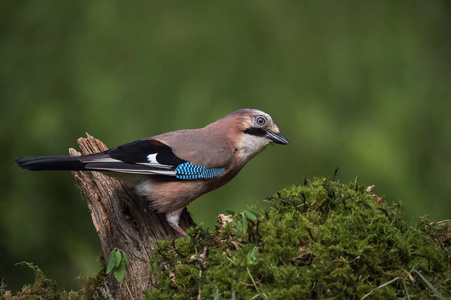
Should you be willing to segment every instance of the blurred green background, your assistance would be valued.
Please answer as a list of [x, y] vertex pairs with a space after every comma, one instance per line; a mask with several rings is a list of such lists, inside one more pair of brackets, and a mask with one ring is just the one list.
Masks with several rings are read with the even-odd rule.
[[42, 1], [1, 1], [0, 6], [0, 124], [1, 153], [0, 240], [0, 277], [13, 290], [34, 279], [31, 270], [14, 264], [23, 261], [36, 263], [63, 288], [81, 288], [75, 278], [81, 273], [94, 274], [100, 267], [95, 258], [102, 252], [88, 210], [69, 172], [32, 173], [19, 169], [13, 161], [19, 156], [67, 154], [68, 147], [76, 147], [76, 139], [88, 132], [112, 147], [144, 137], [178, 129], [201, 127], [239, 108], [258, 108], [272, 115], [290, 141], [290, 146], [271, 147], [252, 160], [230, 184], [195, 201], [189, 208], [196, 221], [212, 229], [217, 214], [229, 209], [238, 211], [257, 203], [287, 185], [302, 183], [304, 177], [333, 174], [335, 167], [341, 167], [339, 178], [341, 182], [358, 180], [361, 184], [376, 185], [375, 192], [389, 200], [404, 199], [408, 220], [413, 223], [421, 215], [430, 215], [433, 220], [451, 218], [451, 4], [448, 0], [412, 1], [258, 1], [190, 2], [154, 1]]

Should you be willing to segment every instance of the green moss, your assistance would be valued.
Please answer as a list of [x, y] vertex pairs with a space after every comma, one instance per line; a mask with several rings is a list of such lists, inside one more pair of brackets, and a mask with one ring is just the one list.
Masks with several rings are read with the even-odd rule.
[[[103, 263], [102, 264], [102, 268], [96, 276], [92, 277], [86, 275], [78, 277], [84, 288], [80, 291], [70, 291], [60, 290], [54, 280], [47, 278], [39, 267], [31, 263], [24, 262], [20, 264], [26, 265], [32, 269], [35, 275], [35, 280], [33, 284], [25, 285], [20, 292], [15, 295], [6, 289], [6, 285], [2, 282], [0, 286], [0, 300], [15, 300], [24, 299], [31, 300], [35, 299], [38, 300], [42, 299], [51, 300], [64, 300], [107, 299], [111, 299], [105, 280], [105, 264]], [[104, 262], [102, 255], [99, 259], [99, 261]]]
[[20, 300], [18, 299], [37, 300], [43, 299], [50, 300], [72, 300], [85, 299], [81, 292], [67, 291], [62, 291], [58, 289], [56, 282], [50, 279], [45, 276], [41, 269], [35, 265], [31, 263], [24, 262], [20, 264], [26, 265], [32, 269], [35, 275], [35, 282], [29, 285], [25, 285], [20, 292], [13, 296], [10, 291], [6, 290], [6, 286], [2, 283], [0, 290], [0, 299], [11, 300], [9, 299]]
[[402, 203], [398, 202], [393, 204], [381, 203], [379, 198], [363, 186], [359, 186], [354, 183], [341, 184], [322, 177], [302, 186], [294, 186], [284, 189], [268, 200], [273, 206], [268, 209], [250, 208], [259, 211], [263, 216], [255, 221], [248, 219], [247, 233], [243, 234], [241, 214], [232, 222], [209, 233], [198, 227], [189, 230], [189, 237], [167, 242], [160, 242], [151, 260], [155, 289], [147, 293], [146, 299], [158, 299], [171, 298], [175, 299], [198, 298], [199, 292], [203, 298], [248, 299], [254, 298], [287, 299], [319, 298], [358, 299], [369, 293], [372, 298], [379, 299], [414, 296], [416, 300], [430, 298], [433, 294], [451, 297], [451, 273], [446, 264], [451, 258], [446, 249], [449, 245], [451, 228], [429, 223], [426, 218], [422, 218], [416, 226], [408, 226], [405, 221]]
[[104, 300], [113, 299], [109, 290], [106, 280], [107, 280], [105, 260], [102, 254], [101, 256], [98, 257], [98, 260], [101, 264], [101, 270], [93, 277], [86, 275], [80, 275], [78, 278], [82, 284], [82, 290], [84, 295], [86, 299], [95, 299]]
[[[232, 221], [209, 232], [197, 227], [189, 229], [188, 237], [158, 243], [150, 262], [154, 289], [146, 294], [145, 299], [198, 299], [199, 293], [203, 299], [386, 299], [403, 298], [428, 299], [434, 296], [443, 299], [451, 297], [451, 220], [432, 223], [425, 217], [420, 218], [415, 226], [410, 226], [405, 222], [402, 203], [387, 204], [366, 188], [353, 183], [343, 184], [324, 178], [319, 178], [300, 186], [294, 186], [284, 189], [267, 200], [272, 206], [268, 209], [252, 208], [248, 211], [234, 215]], [[34, 283], [26, 286], [14, 296], [2, 282], [0, 286], [0, 299], [111, 299], [105, 280], [105, 264], [95, 277], [79, 276], [84, 290], [76, 292], [60, 290], [54, 281], [47, 278], [36, 265], [24, 263], [33, 270], [36, 278]]]

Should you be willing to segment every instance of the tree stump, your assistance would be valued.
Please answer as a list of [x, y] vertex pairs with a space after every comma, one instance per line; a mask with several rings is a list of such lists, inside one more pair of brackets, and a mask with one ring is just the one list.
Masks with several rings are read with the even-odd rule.
[[[149, 270], [149, 259], [156, 240], [166, 240], [179, 235], [167, 222], [164, 214], [158, 213], [150, 207], [149, 202], [135, 193], [134, 189], [115, 179], [94, 171], [72, 171], [76, 181], [90, 210], [93, 223], [101, 242], [106, 265], [108, 265], [110, 253], [114, 248], [122, 249], [128, 254], [129, 260], [125, 279], [122, 283], [118, 283], [111, 272], [107, 278], [107, 285], [111, 294], [114, 299], [141, 299], [145, 290], [152, 289]], [[87, 138], [78, 138], [78, 142], [81, 152], [72, 149], [68, 150], [72, 156], [86, 155], [101, 152], [109, 149], [102, 142], [87, 134]], [[185, 208], [180, 218], [180, 226], [184, 229], [196, 225]]]

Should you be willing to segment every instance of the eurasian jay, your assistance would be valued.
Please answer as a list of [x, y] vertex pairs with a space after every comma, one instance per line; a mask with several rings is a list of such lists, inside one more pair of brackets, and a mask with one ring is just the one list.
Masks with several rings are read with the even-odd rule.
[[99, 171], [109, 176], [115, 177], [134, 187], [139, 194], [149, 200], [152, 207], [158, 211], [166, 214], [166, 218], [171, 226], [182, 235], [186, 235], [184, 231], [179, 225], [180, 215], [184, 207], [197, 198], [206, 193], [222, 186], [232, 180], [247, 162], [271, 143], [288, 144], [287, 138], [281, 134], [277, 125], [267, 113], [254, 109], [242, 109], [233, 112], [221, 119], [203, 128], [174, 131], [139, 140], [96, 154], [80, 156], [37, 156], [17, 158], [16, 162], [24, 169], [35, 171], [50, 170]]

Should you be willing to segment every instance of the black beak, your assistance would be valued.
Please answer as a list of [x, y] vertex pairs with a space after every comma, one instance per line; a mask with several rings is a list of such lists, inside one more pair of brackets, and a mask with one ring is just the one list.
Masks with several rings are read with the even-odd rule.
[[287, 138], [282, 134], [281, 133], [277, 134], [269, 130], [266, 130], [267, 134], [266, 135], [267, 138], [275, 143], [285, 145], [289, 144], [289, 142]]

